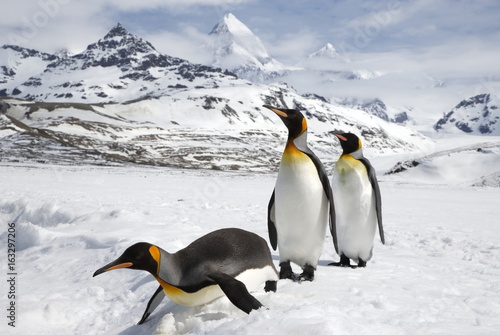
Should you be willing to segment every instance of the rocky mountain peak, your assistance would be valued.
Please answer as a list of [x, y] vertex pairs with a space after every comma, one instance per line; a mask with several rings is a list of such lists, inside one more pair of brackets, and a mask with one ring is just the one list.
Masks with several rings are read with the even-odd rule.
[[120, 23], [116, 23], [118, 24], [112, 28], [104, 37], [104, 39], [109, 39], [117, 37], [122, 37], [128, 35], [129, 33]]
[[135, 35], [130, 33], [118, 23], [101, 39], [98, 42], [91, 44], [87, 47], [87, 51], [95, 50], [106, 51], [115, 50], [120, 49], [121, 56], [124, 57], [139, 53], [144, 53], [157, 52], [152, 44]]

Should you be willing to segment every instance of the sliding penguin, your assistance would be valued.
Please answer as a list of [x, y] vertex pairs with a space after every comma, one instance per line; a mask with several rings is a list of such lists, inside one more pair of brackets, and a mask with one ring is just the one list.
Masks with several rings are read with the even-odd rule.
[[[279, 116], [288, 129], [288, 140], [280, 162], [278, 175], [275, 187], [268, 206], [268, 226], [270, 241], [274, 251], [278, 246], [280, 257], [280, 279], [305, 280], [312, 281], [317, 264], [322, 251], [327, 225], [330, 218], [330, 229], [336, 246], [335, 223], [335, 210], [331, 188], [328, 177], [322, 164], [318, 158], [307, 146], [307, 123], [300, 111], [293, 109], [282, 109], [264, 105]], [[290, 262], [299, 265], [304, 271], [298, 276], [293, 273]]]
[[334, 168], [332, 180], [332, 186], [336, 207], [336, 224], [338, 244], [338, 252], [340, 256], [340, 262], [329, 264], [336, 266], [350, 266], [350, 259], [357, 262], [359, 267], [365, 267], [367, 262], [371, 259], [375, 234], [378, 225], [381, 242], [385, 243], [382, 221], [381, 200], [381, 195], [375, 171], [370, 162], [363, 156], [361, 140], [354, 134], [350, 133], [334, 134], [339, 140], [343, 151]]
[[265, 240], [255, 234], [237, 228], [228, 228], [212, 232], [194, 241], [185, 248], [171, 254], [155, 245], [143, 242], [135, 244], [128, 248], [119, 258], [96, 271], [93, 276], [115, 269], [126, 268], [138, 270], [145, 270], [153, 275], [160, 285], [148, 303], [146, 310], [138, 324], [142, 324], [160, 303], [165, 295], [172, 301], [178, 304], [188, 306], [195, 306], [205, 304], [225, 294], [235, 306], [247, 313], [259, 308], [263, 305], [248, 292], [265, 282], [265, 291], [276, 291], [278, 273], [273, 263], [270, 251]]

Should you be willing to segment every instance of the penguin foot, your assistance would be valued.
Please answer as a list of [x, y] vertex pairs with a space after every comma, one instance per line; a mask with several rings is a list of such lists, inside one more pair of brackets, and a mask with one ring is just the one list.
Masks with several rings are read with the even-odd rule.
[[367, 262], [363, 260], [360, 258], [358, 262], [357, 268], [358, 267], [366, 267]]
[[359, 267], [363, 268], [366, 267], [367, 262], [361, 259], [358, 260], [358, 265], [351, 265], [349, 266], [353, 269], [355, 269]]
[[265, 286], [264, 288], [265, 292], [271, 292], [269, 291], [276, 292], [277, 290], [277, 281], [266, 281]]
[[306, 264], [306, 265], [303, 270], [303, 271], [298, 277], [298, 281], [312, 281], [314, 280], [314, 276], [315, 268], [312, 266], [308, 264]]
[[335, 262], [327, 264], [330, 266], [347, 267], [351, 267], [350, 263], [350, 259], [344, 255], [341, 255], [340, 258], [340, 262]]
[[282, 279], [290, 279], [294, 281], [296, 281], [298, 277], [292, 270], [291, 266], [289, 261], [285, 262], [280, 263], [280, 269], [279, 278]]

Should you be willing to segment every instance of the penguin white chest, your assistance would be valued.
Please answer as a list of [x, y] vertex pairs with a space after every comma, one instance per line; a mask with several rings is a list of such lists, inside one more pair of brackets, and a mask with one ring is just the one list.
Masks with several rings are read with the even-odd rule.
[[[185, 306], [197, 306], [205, 304], [225, 295], [220, 286], [216, 284], [210, 285], [203, 288], [198, 291], [191, 293], [186, 292], [169, 284], [162, 280], [157, 278], [158, 282], [161, 284], [166, 295], [170, 300], [177, 304]], [[278, 278], [274, 268], [268, 265], [262, 268], [251, 268], [244, 271], [234, 278], [238, 280], [244, 284], [248, 291], [252, 291], [267, 280], [277, 280]]]
[[329, 204], [315, 165], [308, 156], [302, 153], [295, 153], [293, 158], [283, 158], [280, 166], [275, 191], [275, 213], [279, 252], [281, 261], [291, 261], [301, 266], [308, 264], [316, 267], [322, 250], [325, 237], [328, 218]]
[[334, 197], [336, 213], [337, 238], [338, 240], [339, 252], [354, 260], [362, 259], [365, 261], [371, 260], [374, 237], [377, 225], [375, 202], [375, 196], [365, 167], [362, 162], [353, 158], [349, 155], [344, 155], [336, 163], [332, 180], [332, 190]]

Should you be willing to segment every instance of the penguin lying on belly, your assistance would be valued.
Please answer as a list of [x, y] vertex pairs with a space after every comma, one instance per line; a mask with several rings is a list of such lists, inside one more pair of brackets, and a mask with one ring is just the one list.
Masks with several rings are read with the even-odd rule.
[[143, 242], [132, 245], [116, 260], [100, 268], [94, 273], [94, 277], [105, 272], [116, 269], [125, 268], [147, 271], [153, 275], [160, 285], [151, 298], [143, 315], [138, 324], [142, 324], [166, 296], [175, 303], [187, 306], [195, 306], [205, 304], [225, 294], [235, 306], [247, 313], [259, 308], [263, 305], [247, 291], [252, 290], [261, 284], [265, 282], [265, 291], [276, 291], [278, 276], [277, 271], [273, 263], [270, 251], [265, 240], [255, 234], [236, 228], [229, 228], [215, 231], [203, 236], [184, 248], [172, 254], [154, 245]]
[[343, 150], [342, 154], [335, 165], [332, 180], [332, 188], [336, 206], [336, 229], [338, 252], [340, 256], [340, 262], [328, 264], [336, 266], [350, 266], [351, 259], [357, 262], [359, 267], [365, 267], [372, 256], [373, 244], [377, 225], [382, 243], [385, 243], [382, 221], [381, 196], [375, 171], [370, 162], [363, 156], [361, 140], [354, 134], [350, 133], [334, 134], [339, 140]]

